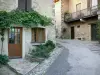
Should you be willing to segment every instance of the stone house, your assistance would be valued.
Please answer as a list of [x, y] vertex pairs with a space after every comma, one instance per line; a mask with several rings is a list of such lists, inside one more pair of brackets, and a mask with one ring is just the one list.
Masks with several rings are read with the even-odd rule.
[[[14, 27], [10, 29], [5, 31], [5, 35], [4, 38], [5, 38], [4, 42], [3, 53], [4, 54], [8, 55], [10, 57], [17, 58], [22, 57], [20, 58], [24, 58], [27, 53], [29, 52], [30, 48], [32, 48], [34, 46], [38, 45], [42, 43], [46, 43], [44, 42], [48, 40], [53, 40], [51, 41], [56, 42], [55, 39], [55, 25], [49, 26], [44, 27], [40, 26], [33, 28], [27, 28], [20, 26], [14, 25]], [[35, 10], [41, 14], [51, 18], [54, 19], [53, 10], [53, 1], [49, 0], [41, 0], [43, 1], [39, 0], [0, 0], [0, 10], [7, 11], [16, 10], [18, 8], [25, 10], [25, 9], [29, 10], [31, 9]], [[1, 44], [2, 44], [0, 40], [0, 50], [1, 48]], [[1, 35], [0, 37], [1, 39]], [[1, 54], [1, 50], [0, 52]]]
[[61, 22], [61, 26], [60, 24], [57, 28], [59, 29], [60, 33], [60, 37], [65, 38], [75, 39], [84, 40], [97, 40], [97, 36], [96, 33], [97, 35], [96, 28], [96, 23], [95, 23], [98, 19], [99, 14], [98, 13], [98, 5], [100, 1], [98, 0], [63, 0], [59, 1], [61, 4], [61, 9], [58, 11], [61, 12], [61, 15], [59, 13], [59, 16], [61, 16]]

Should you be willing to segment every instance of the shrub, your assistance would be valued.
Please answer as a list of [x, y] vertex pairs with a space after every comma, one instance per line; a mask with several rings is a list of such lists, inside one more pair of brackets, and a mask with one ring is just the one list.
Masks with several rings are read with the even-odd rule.
[[9, 60], [8, 56], [4, 55], [1, 55], [0, 53], [0, 64], [5, 65], [7, 64]]
[[46, 46], [50, 48], [50, 46], [52, 50], [53, 49], [55, 48], [55, 44], [51, 41], [49, 40], [45, 43], [45, 47]]
[[44, 44], [42, 44], [38, 46], [34, 49], [32, 50], [30, 54], [32, 57], [33, 58], [48, 58], [50, 54], [50, 52], [52, 52], [55, 47], [55, 44], [51, 41], [50, 40], [48, 41]]

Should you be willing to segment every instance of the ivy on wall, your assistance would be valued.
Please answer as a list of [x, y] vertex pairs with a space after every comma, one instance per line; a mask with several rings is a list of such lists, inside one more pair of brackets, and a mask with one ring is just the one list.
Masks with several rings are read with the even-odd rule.
[[7, 28], [11, 27], [11, 24], [15, 24], [22, 25], [26, 27], [30, 27], [39, 25], [46, 26], [53, 24], [52, 23], [52, 19], [42, 15], [35, 11], [30, 11], [28, 12], [19, 10], [15, 10], [15, 11], [8, 12], [4, 11], [0, 11], [0, 28]]
[[27, 11], [16, 10], [14, 11], [8, 12], [4, 11], [0, 11], [0, 35], [2, 36], [1, 39], [2, 44], [1, 49], [1, 55], [3, 52], [3, 47], [4, 35], [5, 29], [12, 27], [12, 24], [21, 25], [28, 28], [29, 27], [35, 26], [35, 27], [39, 25], [46, 26], [53, 24], [52, 23], [52, 19], [51, 19], [47, 17], [42, 15], [35, 11], [29, 11], [25, 12]]

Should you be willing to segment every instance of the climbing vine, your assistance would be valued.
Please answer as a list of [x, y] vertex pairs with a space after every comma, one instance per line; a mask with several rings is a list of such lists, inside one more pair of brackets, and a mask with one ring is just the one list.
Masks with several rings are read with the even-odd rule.
[[31, 27], [35, 25], [35, 26], [40, 25], [44, 26], [51, 25], [52, 24], [52, 20], [51, 19], [47, 17], [42, 15], [35, 11], [31, 11], [27, 12], [19, 10], [15, 10], [15, 11], [8, 12], [4, 11], [0, 11], [0, 28], [7, 28], [11, 27], [11, 24], [22, 25], [26, 27]]
[[40, 15], [38, 12], [34, 11], [24, 12], [26, 11], [22, 11], [16, 10], [18, 11], [13, 11], [9, 13], [10, 17], [12, 21], [12, 23], [17, 24], [21, 24], [26, 27], [30, 27], [35, 25], [39, 25], [46, 26], [52, 24], [52, 20], [51, 19], [46, 17], [47, 16]]
[[28, 28], [31, 27], [40, 25], [45, 26], [51, 25], [52, 23], [52, 19], [48, 18], [49, 17], [44, 16], [33, 10], [34, 11], [29, 11], [25, 12], [27, 11], [17, 10], [13, 10], [15, 11], [8, 12], [4, 11], [0, 11], [0, 32], [1, 30], [0, 34], [2, 37], [1, 38], [2, 44], [1, 53], [2, 55], [3, 48], [4, 34], [4, 33], [6, 29], [12, 27], [15, 23], [17, 25], [21, 25]]

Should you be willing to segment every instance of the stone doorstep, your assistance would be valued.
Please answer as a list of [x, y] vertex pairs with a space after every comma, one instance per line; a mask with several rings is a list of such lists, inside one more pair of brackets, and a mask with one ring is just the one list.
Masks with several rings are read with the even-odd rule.
[[[27, 70], [23, 69], [22, 71], [24, 71], [24, 72], [21, 72], [21, 70], [18, 70], [21, 69], [21, 68], [18, 69], [18, 68], [15, 67], [8, 63], [7, 66], [9, 69], [16, 73], [17, 75], [26, 75], [29, 72], [35, 68], [39, 65], [39, 63], [35, 64], [34, 67], [31, 68], [28, 68]], [[25, 70], [25, 71], [24, 70]], [[27, 71], [27, 72], [26, 72]]]
[[9, 65], [8, 63], [7, 66], [10, 70], [19, 75], [23, 75], [22, 74], [17, 72], [15, 69], [10, 66]]

